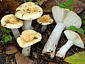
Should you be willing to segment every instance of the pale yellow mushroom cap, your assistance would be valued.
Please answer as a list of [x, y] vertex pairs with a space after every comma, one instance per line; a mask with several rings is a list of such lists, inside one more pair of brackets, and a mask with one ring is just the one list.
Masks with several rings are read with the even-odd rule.
[[43, 15], [43, 16], [37, 19], [37, 22], [40, 24], [45, 25], [52, 24], [53, 23], [53, 19], [48, 15]]
[[33, 30], [26, 30], [22, 32], [21, 36], [17, 38], [17, 41], [20, 47], [25, 48], [34, 44], [40, 41], [41, 41], [42, 37], [43, 36], [39, 33]]
[[4, 27], [12, 29], [20, 28], [23, 24], [23, 21], [22, 21], [14, 16], [13, 14], [8, 14], [10, 15], [5, 15], [1, 20], [1, 25]]
[[43, 13], [43, 11], [41, 7], [32, 2], [27, 2], [25, 3], [20, 5], [16, 10], [15, 16], [21, 19], [26, 20], [32, 20], [40, 17]]

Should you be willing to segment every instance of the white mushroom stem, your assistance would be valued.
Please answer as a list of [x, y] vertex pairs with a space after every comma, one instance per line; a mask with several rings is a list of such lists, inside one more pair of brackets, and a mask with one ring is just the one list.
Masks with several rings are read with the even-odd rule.
[[[24, 23], [23, 27], [22, 25], [22, 30], [33, 29], [32, 25], [31, 27], [32, 23], [32, 20], [25, 20]], [[22, 49], [22, 54], [25, 56], [30, 56], [30, 54], [31, 46], [27, 47]]]
[[30, 56], [30, 54], [31, 46], [27, 47], [22, 49], [22, 54], [25, 56]]
[[56, 48], [60, 37], [63, 30], [64, 30], [65, 26], [65, 25], [61, 23], [57, 23], [57, 24], [53, 30], [46, 44], [45, 45], [43, 50], [42, 53], [48, 53], [48, 56], [49, 54], [51, 58], [54, 58]]
[[25, 20], [22, 27], [22, 30], [33, 29], [32, 25], [31, 27], [32, 23], [32, 20]]
[[41, 31], [42, 33], [45, 32], [46, 28], [47, 30], [47, 25], [43, 25], [41, 28]]
[[63, 57], [64, 58], [66, 54], [66, 52], [70, 49], [73, 44], [73, 41], [69, 40], [68, 40], [66, 44], [62, 46], [56, 54], [56, 56], [61, 57]]
[[18, 39], [16, 38], [20, 36], [20, 33], [18, 29], [11, 29], [15, 39]]

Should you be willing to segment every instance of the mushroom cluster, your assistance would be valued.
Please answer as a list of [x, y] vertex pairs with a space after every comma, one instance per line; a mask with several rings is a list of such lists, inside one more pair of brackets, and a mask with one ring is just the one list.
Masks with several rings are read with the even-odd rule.
[[[1, 24], [2, 26], [7, 28], [12, 29], [13, 34], [18, 43], [21, 48], [24, 48], [22, 50], [22, 54], [26, 56], [29, 56], [30, 54], [31, 45], [32, 45], [40, 41], [42, 37], [41, 34], [33, 30], [29, 30], [34, 28], [30, 25], [32, 25], [32, 20], [36, 19], [42, 16], [43, 12], [42, 8], [34, 3], [32, 2], [27, 2], [22, 4], [18, 7], [17, 8], [15, 12], [15, 15], [11, 14], [5, 15], [1, 20]], [[27, 31], [23, 31], [21, 37], [20, 35], [20, 31], [19, 33], [18, 28], [19, 28], [22, 27], [22, 30], [26, 30]], [[25, 21], [22, 21], [23, 20]], [[26, 52], [28, 53], [25, 53]]]
[[[23, 4], [22, 4], [16, 9], [15, 14], [14, 16], [13, 14], [5, 15], [1, 20], [1, 24], [2, 26], [7, 28], [12, 29], [13, 34], [15, 38], [17, 41], [17, 42], [22, 49], [23, 47], [22, 52], [22, 54], [25, 56], [29, 56], [30, 54], [31, 47], [33, 44], [37, 44], [36, 43], [41, 41], [42, 37], [42, 36], [38, 31], [37, 33], [34, 29], [33, 31], [32, 22], [32, 20], [37, 19], [37, 22], [42, 25], [43, 25], [41, 29], [41, 32], [45, 32], [45, 31], [47, 27], [47, 25], [51, 24], [53, 23], [53, 19], [48, 15], [43, 15], [42, 17], [43, 12], [42, 8], [34, 3], [32, 2], [27, 2]], [[51, 34], [43, 49], [42, 53], [48, 53], [46, 54], [50, 55], [51, 58], [54, 58], [57, 45], [58, 45], [58, 42], [60, 38], [61, 34], [64, 29], [68, 29], [71, 26], [75, 26], [77, 28], [81, 27], [82, 22], [81, 21], [80, 17], [75, 13], [74, 12], [67, 9], [61, 8], [57, 6], [53, 6], [52, 11], [53, 17], [56, 23], [56, 25]], [[65, 30], [64, 33], [66, 36], [68, 40], [66, 44], [61, 47], [59, 51], [57, 51], [56, 56], [61, 57], [63, 57], [64, 58], [66, 53], [71, 46], [74, 45], [75, 45], [81, 48], [84, 48], [84, 46], [83, 42], [80, 37], [77, 33], [69, 30]], [[20, 36], [20, 31], [19, 33], [18, 28], [19, 28], [22, 27], [22, 31], [23, 30], [21, 34]], [[25, 21], [22, 21], [23, 20]]]
[[55, 51], [58, 44], [58, 42], [60, 38], [61, 34], [64, 29], [67, 29], [71, 26], [75, 26], [77, 28], [81, 27], [82, 22], [81, 21], [80, 17], [75, 13], [72, 11], [71, 11], [68, 9], [61, 8], [57, 6], [55, 6], [52, 8], [52, 12], [55, 22], [57, 23], [50, 36], [43, 49], [42, 53], [48, 53], [48, 56], [49, 54], [51, 58], [54, 58], [55, 54]]
[[18, 18], [19, 18], [23, 20], [24, 20], [24, 24], [22, 28], [24, 30], [28, 29], [32, 29], [31, 24], [32, 24], [32, 20], [39, 18], [43, 13], [43, 11], [41, 7], [32, 2], [27, 2], [25, 3], [20, 5], [16, 10], [15, 16]]

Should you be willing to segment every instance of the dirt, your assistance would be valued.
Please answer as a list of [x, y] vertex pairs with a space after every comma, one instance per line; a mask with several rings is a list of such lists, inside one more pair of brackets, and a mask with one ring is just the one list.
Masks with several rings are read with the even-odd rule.
[[[55, 21], [53, 24], [49, 25], [48, 26], [45, 32], [43, 33], [42, 34], [40, 30], [42, 26], [43, 25], [38, 24], [36, 21], [35, 19], [33, 23], [34, 24], [32, 24], [34, 28], [34, 30], [35, 30], [41, 33], [42, 35], [42, 41], [38, 43], [33, 45], [31, 49], [31, 56], [29, 58], [35, 62], [32, 64], [49, 64], [49, 62], [52, 62], [56, 64], [69, 64], [63, 61], [64, 59], [57, 57], [53, 58], [55, 59], [50, 59], [50, 57], [46, 54], [42, 54], [42, 50], [51, 33], [56, 24]], [[12, 64], [14, 62], [16, 64], [15, 57], [14, 58], [15, 54], [13, 54], [9, 55], [5, 54], [3, 50], [5, 46], [4, 45], [0, 43], [0, 51], [1, 49], [0, 54], [0, 64]], [[85, 51], [85, 47], [84, 49], [79, 48], [75, 46], [72, 46], [69, 50], [66, 55], [66, 57], [68, 57], [76, 53], [81, 51]], [[59, 43], [57, 47], [57, 51], [56, 49], [57, 52], [59, 50], [61, 46], [65, 44], [67, 40], [64, 34], [62, 33], [61, 37], [59, 41]], [[78, 14], [80, 17], [85, 16], [84, 12], [85, 14], [85, 7], [84, 10], [79, 14]], [[15, 40], [13, 36], [13, 40], [10, 42], [7, 43], [14, 43], [18, 45]], [[34, 57], [33, 52], [36, 52], [38, 56], [37, 58]], [[44, 12], [44, 14], [50, 14], [52, 18], [52, 13], [50, 12]], [[3, 33], [0, 29], [0, 39], [1, 41], [1, 37]], [[21, 52], [22, 48], [18, 47], [19, 48], [19, 52]], [[17, 0], [20, 2], [18, 3], [23, 3], [21, 1], [23, 0]], [[43, 8], [46, 8], [44, 6], [46, 5], [42, 5]], [[14, 11], [12, 12], [9, 11], [9, 13], [14, 13]], [[85, 0], [79, 0], [83, 2]], [[22, 31], [21, 28], [18, 30]], [[13, 3], [9, 4], [12, 5], [12, 4]], [[12, 36], [12, 33], [11, 34]]]

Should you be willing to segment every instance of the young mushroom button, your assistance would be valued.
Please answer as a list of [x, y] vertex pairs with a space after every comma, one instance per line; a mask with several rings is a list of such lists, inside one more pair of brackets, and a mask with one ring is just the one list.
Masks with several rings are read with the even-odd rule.
[[[81, 21], [80, 17], [75, 13], [74, 12], [67, 9], [61, 8], [57, 6], [54, 6], [52, 9], [52, 11], [53, 17], [56, 23], [57, 23], [50, 36], [46, 44], [45, 45], [43, 50], [42, 53], [45, 53], [50, 52], [47, 54], [51, 56], [52, 59], [54, 57], [55, 53], [56, 47], [60, 38], [62, 32], [66, 27], [66, 29], [73, 25], [74, 26], [78, 28], [81, 27], [82, 22]], [[48, 45], [49, 45], [49, 46], [48, 47]]]
[[70, 49], [72, 45], [75, 45], [81, 48], [84, 48], [84, 46], [83, 42], [80, 37], [76, 32], [70, 30], [66, 30], [65, 32], [64, 30], [64, 33], [66, 36], [68, 40], [66, 44], [62, 46], [58, 52], [57, 51], [56, 56], [61, 57], [63, 57], [64, 58], [66, 54], [66, 52]]
[[20, 36], [20, 34], [17, 28], [21, 28], [19, 27], [23, 26], [23, 21], [19, 20], [21, 19], [15, 18], [17, 17], [12, 14], [7, 14], [9, 15], [5, 15], [1, 20], [1, 25], [4, 27], [11, 29], [13, 34], [16, 39], [18, 39], [16, 38]]
[[42, 8], [35, 4], [36, 3], [31, 2], [27, 2], [25, 3], [20, 5], [16, 10], [15, 16], [18, 18], [22, 19], [23, 21], [24, 19], [24, 24], [22, 28], [24, 30], [33, 28], [32, 27], [31, 28], [32, 20], [39, 18], [43, 13], [43, 12]]
[[[30, 52], [29, 52], [30, 50], [28, 50], [31, 45], [32, 45], [40, 41], [41, 41], [42, 37], [43, 36], [39, 33], [33, 30], [26, 30], [24, 31], [23, 31], [21, 35], [19, 35], [21, 36], [17, 38], [17, 41], [20, 47], [24, 48], [22, 52], [23, 55], [26, 56], [30, 54]], [[26, 53], [28, 51], [29, 53]], [[24, 52], [25, 50], [26, 52]]]
[[43, 16], [37, 19], [37, 22], [42, 25], [43, 25], [41, 29], [41, 32], [44, 32], [46, 30], [47, 26], [48, 25], [53, 23], [53, 19], [48, 15], [43, 15]]

